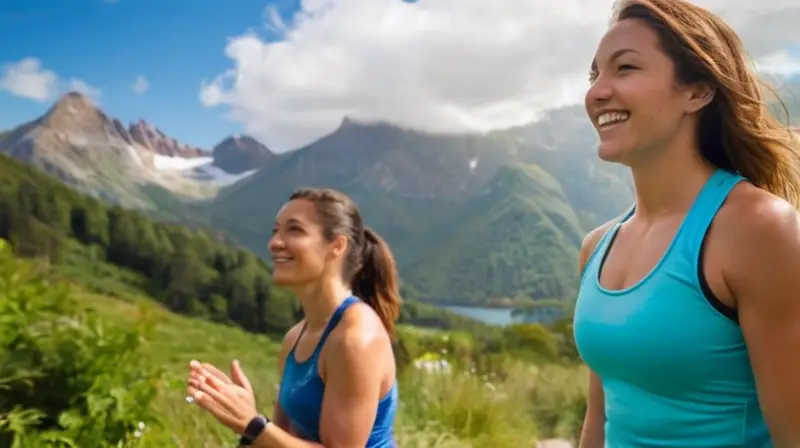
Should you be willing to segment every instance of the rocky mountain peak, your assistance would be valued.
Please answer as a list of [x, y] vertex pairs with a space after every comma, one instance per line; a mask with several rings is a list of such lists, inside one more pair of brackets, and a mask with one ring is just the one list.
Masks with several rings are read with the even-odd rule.
[[57, 129], [66, 132], [74, 132], [101, 133], [106, 131], [110, 123], [110, 121], [106, 114], [96, 107], [90, 98], [78, 92], [69, 92], [61, 97], [41, 119], [43, 124], [51, 128]]
[[130, 124], [125, 133], [127, 138], [145, 148], [149, 149], [158, 154], [173, 157], [181, 157], [190, 158], [207, 156], [207, 153], [200, 148], [178, 142], [177, 140], [167, 135], [162, 131], [151, 123], [141, 119]]
[[249, 135], [235, 135], [226, 138], [213, 147], [212, 153], [214, 160], [214, 165], [230, 173], [237, 174], [251, 170], [261, 168], [273, 160], [276, 156], [269, 148]]

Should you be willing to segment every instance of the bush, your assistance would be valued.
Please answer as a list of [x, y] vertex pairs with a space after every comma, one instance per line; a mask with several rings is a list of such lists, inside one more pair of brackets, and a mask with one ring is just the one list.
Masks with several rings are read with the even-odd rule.
[[544, 327], [533, 323], [508, 327], [493, 337], [482, 341], [461, 332], [423, 331], [401, 326], [396, 349], [400, 379], [401, 399], [398, 426], [401, 446], [417, 447], [498, 446], [531, 446], [536, 438], [562, 438], [577, 442], [586, 408], [588, 374], [585, 367], [560, 362], [557, 342]]
[[90, 310], [81, 310], [71, 298], [68, 284], [50, 284], [43, 270], [37, 269], [37, 265], [14, 258], [8, 244], [0, 239], [0, 391], [0, 446], [41, 446], [120, 447], [137, 446], [147, 438], [148, 427], [159, 424], [151, 406], [158, 392], [160, 372], [141, 362], [140, 355], [143, 338], [151, 328], [146, 319], [132, 329], [123, 330], [107, 324]]

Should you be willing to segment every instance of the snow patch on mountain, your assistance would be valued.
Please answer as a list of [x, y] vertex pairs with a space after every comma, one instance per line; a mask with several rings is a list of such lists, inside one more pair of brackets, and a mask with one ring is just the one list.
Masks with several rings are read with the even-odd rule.
[[208, 177], [209, 181], [216, 184], [224, 186], [231, 185], [241, 180], [246, 178], [259, 171], [259, 169], [255, 169], [238, 174], [231, 174], [211, 164], [207, 164], [197, 168], [204, 171]]
[[214, 162], [212, 157], [195, 157], [189, 158], [173, 156], [166, 156], [158, 154], [155, 154], [153, 160], [154, 168], [160, 170], [181, 171], [191, 169]]
[[213, 165], [213, 157], [197, 157], [189, 158], [170, 156], [155, 154], [153, 157], [153, 165], [156, 170], [160, 172], [181, 172], [185, 177], [221, 186], [225, 186], [230, 185], [251, 175], [258, 171], [257, 169], [238, 174], [231, 174]]

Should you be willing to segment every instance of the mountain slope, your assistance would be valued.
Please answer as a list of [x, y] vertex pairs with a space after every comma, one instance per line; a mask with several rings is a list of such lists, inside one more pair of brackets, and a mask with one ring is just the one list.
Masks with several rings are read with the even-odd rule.
[[[390, 244], [400, 244], [438, 216], [437, 212], [449, 210], [478, 190], [501, 164], [510, 159], [507, 145], [500, 140], [471, 135], [438, 136], [406, 130], [385, 123], [363, 124], [346, 119], [339, 129], [305, 148], [289, 153], [281, 160], [266, 167], [247, 179], [223, 190], [209, 208], [216, 216], [247, 216], [246, 225], [255, 232], [265, 233], [272, 224], [275, 213], [294, 189], [302, 185], [333, 187], [352, 195], [361, 206], [368, 223], [380, 231]], [[249, 243], [250, 248], [263, 251], [264, 240]], [[469, 164], [480, 154], [488, 155], [472, 169]]]
[[126, 127], [118, 120], [109, 117], [86, 97], [74, 92], [63, 96], [43, 116], [9, 131], [0, 141], [0, 152], [37, 167], [73, 187], [109, 202], [140, 209], [154, 209], [157, 199], [150, 196], [153, 187], [158, 187], [183, 200], [209, 199], [223, 186], [240, 179], [242, 175], [227, 173], [212, 165], [212, 156], [198, 148], [179, 143], [147, 122], [141, 121]]
[[[367, 223], [374, 228], [391, 244], [404, 275], [412, 276], [422, 294], [467, 301], [497, 297], [546, 298], [568, 294], [570, 277], [557, 275], [545, 288], [537, 278], [550, 275], [546, 266], [525, 266], [518, 261], [518, 272], [506, 287], [488, 284], [466, 291], [458, 288], [461, 273], [450, 268], [466, 264], [474, 254], [463, 249], [461, 244], [436, 235], [450, 228], [465, 240], [484, 241], [492, 234], [494, 221], [476, 218], [480, 213], [503, 214], [507, 210], [480, 201], [481, 194], [509, 166], [534, 166], [557, 187], [532, 189], [525, 182], [515, 183], [504, 194], [518, 201], [508, 207], [538, 216], [522, 198], [537, 203], [559, 202], [570, 211], [558, 212], [568, 217], [570, 232], [580, 234], [622, 212], [632, 201], [631, 187], [624, 169], [597, 160], [595, 133], [579, 106], [550, 111], [541, 121], [526, 126], [484, 134], [435, 134], [415, 131], [380, 122], [368, 123], [345, 119], [337, 130], [302, 149], [278, 155], [249, 137], [232, 137], [219, 143], [212, 154], [177, 142], [144, 120], [126, 127], [103, 113], [79, 93], [63, 96], [45, 116], [19, 127], [0, 140], [0, 151], [40, 168], [77, 189], [128, 208], [146, 209], [150, 215], [164, 220], [196, 224], [221, 230], [232, 240], [265, 256], [269, 229], [278, 210], [295, 188], [302, 186], [334, 187], [350, 195], [360, 206]], [[561, 251], [570, 254], [559, 238], [529, 239], [520, 234], [523, 252], [549, 254]], [[429, 272], [422, 276], [411, 269], [423, 253], [438, 254], [442, 266], [427, 264]], [[513, 257], [503, 242], [489, 262], [495, 269], [503, 259]]]
[[[61, 275], [93, 291], [125, 298], [130, 294], [150, 296], [173, 311], [224, 323], [233, 323], [247, 330], [279, 335], [296, 323], [300, 316], [299, 304], [287, 290], [272, 286], [270, 267], [251, 252], [232, 244], [223, 233], [207, 228], [193, 228], [154, 221], [138, 211], [109, 206], [94, 198], [79, 193], [38, 170], [0, 153], [0, 239], [10, 241], [16, 254], [22, 257], [49, 260]], [[401, 310], [399, 322], [441, 328], [475, 331], [485, 334], [491, 330], [484, 324], [412, 300], [402, 289], [405, 301]]]
[[526, 298], [565, 298], [572, 295], [576, 278], [575, 261], [583, 233], [577, 216], [569, 204], [559, 182], [537, 165], [520, 165], [502, 167], [481, 192], [461, 206], [452, 216], [433, 228], [411, 246], [410, 250], [416, 252], [416, 258], [403, 266], [405, 279], [427, 297], [448, 301], [481, 301], [519, 296]]
[[[252, 249], [264, 254], [268, 230], [279, 207], [286, 201], [292, 190], [300, 186], [322, 186], [336, 188], [350, 195], [359, 205], [367, 223], [381, 233], [393, 248], [405, 279], [425, 296], [463, 301], [523, 295], [532, 298], [564, 297], [570, 293], [571, 274], [554, 275], [546, 263], [527, 266], [521, 260], [528, 254], [572, 256], [584, 232], [622, 212], [632, 202], [632, 190], [624, 170], [596, 159], [596, 136], [581, 108], [567, 108], [551, 112], [542, 122], [491, 134], [434, 134], [412, 131], [384, 123], [363, 123], [347, 120], [333, 133], [308, 146], [291, 153], [252, 176], [223, 190], [207, 209], [214, 216], [240, 216], [235, 229], [218, 220], [211, 224], [227, 230]], [[465, 248], [463, 241], [493, 241], [494, 225], [510, 226], [502, 245], [487, 263], [501, 270], [502, 260], [514, 259], [519, 268], [509, 281], [492, 278], [491, 283], [481, 284], [479, 279], [486, 279], [489, 268], [471, 259], [482, 256]], [[524, 226], [536, 226], [545, 216], [554, 216], [558, 227], [568, 223], [560, 236], [541, 235]], [[511, 182], [490, 198], [501, 205], [486, 202], [485, 193], [521, 169], [536, 180]], [[520, 252], [512, 255], [506, 245], [518, 238]], [[516, 210], [525, 215], [517, 221], [503, 221]], [[463, 281], [480, 270], [475, 282]], [[550, 286], [543, 286], [544, 277], [552, 278]], [[567, 266], [556, 260], [551, 266]], [[567, 272], [573, 272], [574, 262], [570, 264]], [[560, 206], [543, 206], [552, 201]]]

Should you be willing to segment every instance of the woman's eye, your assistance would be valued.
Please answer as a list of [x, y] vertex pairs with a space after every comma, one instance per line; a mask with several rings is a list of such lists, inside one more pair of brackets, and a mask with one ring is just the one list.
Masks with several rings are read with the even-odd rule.
[[637, 68], [631, 65], [623, 64], [624, 65], [620, 65], [618, 69], [619, 71], [628, 70], [632, 70]]

